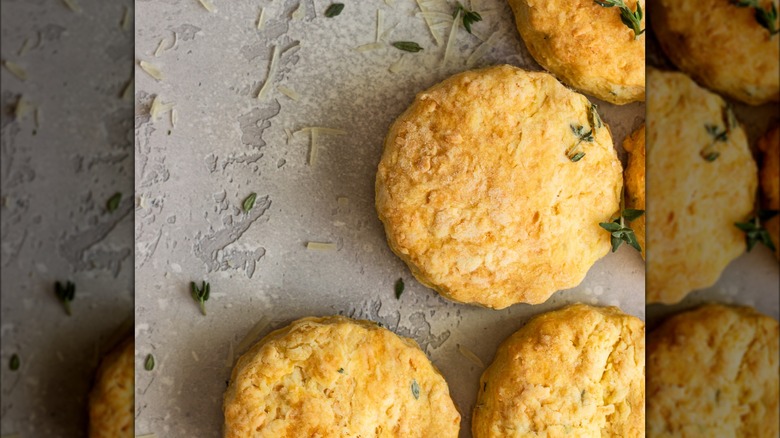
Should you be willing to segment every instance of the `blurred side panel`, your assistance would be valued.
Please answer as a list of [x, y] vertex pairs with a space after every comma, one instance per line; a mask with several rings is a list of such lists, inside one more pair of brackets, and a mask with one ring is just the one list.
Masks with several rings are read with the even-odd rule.
[[2, 313], [2, 393], [0, 434], [27, 437], [70, 437], [87, 435], [87, 400], [100, 359], [132, 332], [133, 298], [133, 150], [132, 141], [133, 5], [131, 1], [67, 0], [4, 0], [1, 5], [2, 103], [1, 186], [2, 275], [0, 288]]

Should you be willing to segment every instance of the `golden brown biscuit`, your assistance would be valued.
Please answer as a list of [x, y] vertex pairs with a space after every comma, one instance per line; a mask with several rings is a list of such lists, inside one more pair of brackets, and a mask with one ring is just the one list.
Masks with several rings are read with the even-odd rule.
[[[645, 126], [644, 124], [624, 140], [623, 147], [629, 154], [627, 167], [624, 173], [625, 177], [626, 207], [632, 209], [645, 210]], [[634, 232], [642, 250], [642, 257], [645, 258], [645, 216], [643, 215], [631, 222], [630, 225]]]
[[644, 374], [645, 368], [644, 323], [637, 318], [623, 313], [616, 307], [600, 308], [577, 304], [535, 318], [501, 344], [492, 363], [485, 371], [480, 380], [479, 393], [472, 419], [473, 438], [502, 437], [613, 437], [630, 438], [644, 436]]
[[[755, 105], [780, 100], [780, 35], [771, 36], [768, 30], [761, 26], [755, 17], [755, 9], [748, 7], [739, 7], [732, 0], [660, 0], [653, 3], [649, 9], [653, 29], [662, 48], [672, 62], [702, 85], [748, 104]], [[777, 0], [758, 0], [762, 7], [767, 8], [773, 3], [777, 5]]]
[[757, 170], [744, 132], [720, 97], [700, 87], [684, 74], [648, 69], [648, 76], [647, 149], [647, 198], [653, 200], [646, 211], [646, 298], [648, 302], [676, 303], [692, 290], [708, 287], [715, 283], [726, 266], [745, 251], [745, 236], [734, 224], [749, 219], [752, 213], [757, 185]]
[[451, 399], [446, 382], [413, 340], [401, 337], [368, 321], [357, 321], [338, 316], [322, 318], [303, 318], [282, 329], [272, 332], [239, 359], [233, 371], [224, 401], [224, 437], [229, 438], [266, 437], [458, 437], [460, 416]]
[[102, 361], [97, 373], [95, 383], [89, 397], [89, 438], [134, 438], [134, 339], [130, 337], [124, 341], [107, 355]]
[[648, 335], [647, 396], [647, 437], [778, 437], [778, 322], [749, 308], [718, 305], [707, 305], [700, 308], [673, 316]]
[[[600, 6], [592, 0], [508, 0], [515, 14], [517, 28], [529, 51], [538, 63], [565, 83], [583, 92], [616, 104], [624, 104], [645, 99], [645, 38], [643, 34], [636, 38], [634, 32], [621, 21], [621, 13], [618, 7], [607, 8]], [[637, 0], [626, 0], [626, 4], [635, 12], [637, 5]], [[639, 0], [643, 8], [645, 0]], [[640, 27], [644, 30], [644, 19]]]
[[[763, 153], [762, 167], [760, 173], [760, 180], [763, 197], [763, 209], [776, 211], [780, 209], [780, 124], [766, 133], [759, 141], [759, 148]], [[780, 216], [775, 216], [765, 222], [764, 226], [769, 232], [776, 249], [775, 254], [780, 260]]]
[[547, 73], [528, 72], [509, 65], [461, 73], [421, 93], [390, 128], [376, 178], [376, 204], [379, 218], [383, 222], [390, 248], [407, 263], [417, 280], [453, 300], [499, 308], [520, 302], [541, 303], [557, 290], [578, 286], [594, 262], [610, 251], [609, 234], [599, 226], [617, 212], [622, 181], [621, 166], [613, 146], [609, 129], [602, 123], [590, 102], [582, 95], [572, 92]]

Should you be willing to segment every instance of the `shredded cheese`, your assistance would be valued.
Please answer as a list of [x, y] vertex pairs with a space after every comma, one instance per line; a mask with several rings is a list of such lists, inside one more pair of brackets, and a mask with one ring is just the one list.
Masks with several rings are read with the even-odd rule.
[[164, 112], [172, 111], [173, 107], [173, 103], [167, 104], [162, 102], [161, 98], [158, 95], [153, 98], [152, 104], [150, 108], [150, 115], [152, 118], [152, 120], [156, 120], [160, 115], [166, 113]]
[[346, 197], [338, 197], [337, 200], [338, 205], [342, 207], [346, 207], [349, 203], [349, 199]]
[[477, 47], [467, 59], [467, 64], [470, 68], [491, 49], [495, 46], [496, 41], [498, 37], [499, 32], [497, 31], [491, 34], [486, 41]]
[[393, 8], [395, 4], [394, 0], [384, 0], [385, 4], [390, 7]]
[[199, 0], [200, 4], [209, 12], [213, 12], [215, 11], [215, 7], [214, 6], [211, 2], [210, 0]]
[[415, 13], [415, 17], [420, 17], [425, 19], [445, 21], [449, 23], [453, 19], [453, 15], [442, 12], [434, 11], [420, 11]]
[[21, 120], [25, 116], [31, 111], [35, 109], [35, 106], [22, 96], [20, 95], [16, 103], [14, 111], [14, 115], [16, 120]]
[[161, 81], [163, 78], [162, 72], [155, 66], [145, 61], [139, 61], [139, 67], [156, 80]]
[[127, 83], [123, 89], [123, 90], [120, 96], [121, 99], [126, 100], [130, 98], [133, 88], [134, 82], [134, 78], [131, 78]]
[[178, 36], [177, 32], [173, 32], [173, 42], [170, 48], [168, 49], [170, 50], [176, 47], [178, 40]]
[[276, 66], [278, 57], [277, 54], [277, 46], [273, 46], [272, 51], [271, 59], [268, 73], [267, 77], [263, 85], [260, 89], [257, 95], [257, 99], [262, 99], [265, 95], [269, 85], [273, 82], [276, 71]]
[[23, 43], [19, 50], [17, 51], [17, 55], [20, 56], [24, 55], [28, 49], [29, 43], [29, 38], [26, 38]]
[[381, 30], [384, 26], [383, 19], [383, 15], [381, 10], [377, 8], [376, 14], [377, 18], [376, 23], [375, 42], [379, 42], [380, 40]]
[[23, 81], [27, 80], [27, 73], [22, 67], [15, 63], [11, 61], [3, 61], [3, 66], [10, 72], [19, 79]]
[[199, 362], [199, 357], [195, 351], [193, 350], [191, 350], [191, 354], [195, 362]]
[[347, 131], [341, 129], [331, 128], [316, 126], [309, 127], [305, 127], [295, 132], [317, 132], [322, 134], [331, 135], [346, 135]]
[[260, 10], [256, 25], [257, 30], [261, 30], [263, 26], [264, 22], [264, 8], [260, 8]]
[[40, 126], [40, 121], [41, 117], [40, 112], [41, 114], [40, 107], [36, 106], [34, 112], [34, 125], [37, 130]]
[[247, 348], [251, 346], [257, 338], [259, 334], [263, 331], [269, 326], [271, 321], [267, 316], [262, 316], [257, 322], [249, 331], [241, 341], [238, 345], [237, 350], [239, 353], [243, 352]]
[[170, 114], [170, 116], [171, 120], [170, 120], [172, 128], [175, 128], [178, 117], [178, 114], [175, 108], [172, 108]]
[[470, 350], [459, 343], [457, 347], [461, 355], [472, 361], [474, 364], [481, 368], [484, 368], [484, 364], [478, 356]]
[[373, 43], [370, 43], [359, 46], [354, 49], [359, 52], [364, 52], [368, 51], [375, 50], [385, 47], [385, 45], [381, 43], [377, 42]]
[[398, 25], [397, 23], [385, 30], [379, 37], [380, 41], [387, 41], [389, 36], [394, 30], [397, 26]]
[[129, 30], [130, 24], [130, 9], [126, 6], [124, 6], [124, 11], [122, 19], [120, 23], [120, 28], [123, 30]]
[[43, 38], [42, 33], [43, 32], [39, 31], [37, 33], [37, 38], [35, 46], [33, 46], [33, 49], [36, 49], [42, 46], [43, 42]]
[[277, 90], [286, 96], [295, 101], [297, 101], [301, 98], [300, 94], [289, 88], [285, 86], [281, 85], [279, 85], [278, 87], [277, 85]]
[[163, 45], [165, 41], [164, 37], [163, 39], [160, 40], [156, 50], [155, 49], [154, 55], [155, 57], [159, 57], [160, 54], [163, 50]]
[[292, 14], [291, 16], [292, 20], [298, 20], [304, 17], [305, 15], [305, 8], [304, 1], [301, 1], [298, 6]]
[[319, 145], [318, 141], [319, 137], [319, 131], [315, 130], [310, 130], [310, 146], [309, 165], [312, 166], [316, 163], [319, 151]]
[[286, 142], [288, 145], [293, 136], [293, 132], [288, 128], [285, 128], [284, 130], [287, 137], [287, 140]]
[[444, 56], [442, 61], [442, 65], [444, 65], [448, 62], [451, 49], [456, 38], [458, 28], [462, 13], [462, 9], [459, 9], [456, 14], [455, 18], [453, 20], [448, 39], [445, 49]]
[[284, 56], [284, 54], [293, 49], [300, 46], [300, 42], [299, 41], [295, 41], [292, 45], [285, 49], [281, 52], [280, 56]]
[[[435, 43], [437, 46], [441, 45], [441, 39], [437, 33], [433, 30], [432, 24], [433, 24], [429, 18], [424, 18], [424, 20], [435, 41]], [[421, 0], [416, 0], [418, 6], [421, 12], [427, 12], [427, 11], [423, 6]]]
[[63, 3], [72, 11], [77, 13], [81, 11], [81, 8], [76, 4], [74, 0], [63, 0]]
[[336, 243], [324, 242], [307, 242], [307, 250], [314, 251], [333, 251], [337, 249]]
[[405, 58], [406, 57], [402, 54], [397, 61], [390, 65], [388, 69], [390, 72], [394, 74], [400, 71], [403, 62]]

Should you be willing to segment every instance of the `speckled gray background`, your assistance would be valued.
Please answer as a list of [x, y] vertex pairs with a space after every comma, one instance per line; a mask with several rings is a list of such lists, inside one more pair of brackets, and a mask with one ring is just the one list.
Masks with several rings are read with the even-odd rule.
[[[133, 316], [132, 198], [133, 184], [132, 94], [123, 100], [119, 97], [132, 76], [132, 1], [76, 0], [82, 11], [71, 12], [62, 1], [2, 0], [2, 60], [15, 62], [27, 71], [27, 81], [22, 81], [2, 68], [2, 141], [0, 149], [2, 188], [1, 226], [2, 312], [2, 394], [2, 435], [18, 433], [22, 437], [67, 437], [86, 435], [86, 396], [100, 356], [109, 348], [118, 330]], [[72, 317], [67, 317], [54, 295], [53, 282], [68, 279], [77, 284]], [[17, 120], [12, 113], [20, 94], [39, 111], [38, 123], [32, 111]], [[125, 198], [114, 213], [105, 212], [106, 200], [116, 192], [122, 192]], [[9, 372], [8, 361], [13, 353], [21, 357], [21, 369]], [[124, 30], [120, 24], [127, 8], [130, 20]]]
[[[542, 306], [517, 305], [500, 312], [447, 302], [414, 280], [402, 262], [389, 251], [374, 209], [374, 178], [385, 134], [392, 120], [412, 101], [414, 94], [467, 67], [464, 63], [481, 41], [460, 29], [450, 64], [441, 66], [444, 48], [435, 46], [413, 0], [347, 2], [340, 16], [326, 19], [322, 14], [330, 2], [304, 0], [305, 18], [291, 19], [300, 0], [250, 2], [213, 1], [217, 12], [209, 13], [195, 0], [142, 1], [137, 4], [136, 59], [156, 65], [164, 76], [159, 82], [137, 67], [136, 118], [136, 184], [140, 200], [136, 209], [137, 327], [137, 368], [136, 433], [163, 436], [218, 436], [222, 425], [221, 400], [241, 340], [263, 315], [272, 319], [271, 329], [303, 316], [337, 313], [374, 320], [418, 341], [449, 382], [452, 395], [463, 412], [462, 437], [470, 436], [470, 413], [482, 369], [457, 352], [460, 343], [488, 364], [499, 342], [522, 325], [531, 316], [573, 301], [619, 305], [628, 312], [644, 317], [644, 277], [641, 256], [628, 247], [599, 261], [579, 288], [558, 293]], [[506, 63], [538, 69], [517, 35], [507, 4], [500, 0], [473, 1], [485, 19], [473, 29], [484, 38], [495, 30], [500, 41], [476, 66]], [[643, 104], [620, 107], [604, 104], [600, 108], [618, 143], [643, 121]], [[425, 47], [421, 53], [405, 54], [391, 47], [360, 53], [354, 48], [374, 41], [377, 9], [382, 11], [385, 29], [397, 24], [388, 40], [413, 40]], [[322, 136], [322, 150], [315, 166], [307, 165], [309, 138], [304, 132], [287, 141], [285, 129], [295, 131], [311, 125], [346, 130], [345, 136]], [[302, 95], [296, 102], [273, 88], [263, 101], [254, 97], [266, 78], [273, 45], [283, 50], [274, 86], [283, 85]], [[187, 289], [190, 281], [209, 280], [212, 288], [207, 317], [201, 316]], [[154, 96], [176, 108], [177, 120], [173, 127], [169, 112], [152, 121], [148, 109]], [[334, 242], [338, 250], [317, 252], [306, 250], [307, 241]], [[258, 193], [258, 203], [248, 215], [240, 211], [241, 201], [251, 192]], [[399, 301], [394, 297], [393, 283], [401, 276], [408, 287]], [[143, 370], [143, 359], [152, 352], [158, 364], [152, 372]], [[256, 30], [259, 7], [265, 7], [266, 26]], [[402, 56], [405, 60], [396, 75], [387, 69]], [[339, 205], [338, 197], [348, 197], [347, 205]], [[162, 51], [154, 55], [162, 39]]]

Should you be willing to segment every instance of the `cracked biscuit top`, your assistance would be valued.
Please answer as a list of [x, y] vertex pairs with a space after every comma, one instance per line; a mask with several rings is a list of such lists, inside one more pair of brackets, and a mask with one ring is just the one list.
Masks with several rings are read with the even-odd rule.
[[594, 262], [610, 251], [610, 235], [599, 226], [599, 222], [609, 222], [618, 209], [623, 173], [607, 126], [601, 121], [595, 107], [585, 97], [564, 87], [553, 76], [505, 65], [460, 73], [421, 93], [389, 129], [376, 179], [376, 207], [391, 249], [408, 264], [417, 280], [453, 300], [501, 309], [515, 303], [542, 303], [556, 291], [579, 285]]
[[535, 317], [501, 344], [492, 363], [485, 371], [480, 380], [477, 399], [472, 419], [473, 438], [502, 437], [610, 437], [633, 438], [644, 436], [645, 418], [644, 374], [645, 368], [644, 323], [637, 318], [623, 313], [616, 307], [603, 308], [576, 304]]
[[460, 416], [451, 399], [446, 382], [413, 340], [401, 337], [371, 322], [335, 316], [323, 318], [303, 318], [282, 329], [272, 332], [240, 358], [234, 368], [224, 400], [224, 438], [271, 437], [275, 438], [296, 437], [421, 437], [454, 438], [458, 436]]

